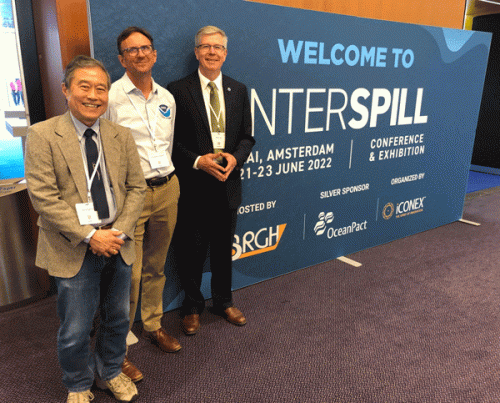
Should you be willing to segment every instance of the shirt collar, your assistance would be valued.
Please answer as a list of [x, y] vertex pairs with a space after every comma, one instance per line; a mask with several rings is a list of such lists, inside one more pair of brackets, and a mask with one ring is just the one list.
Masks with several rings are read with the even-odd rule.
[[[128, 94], [132, 92], [137, 91], [142, 94], [142, 93], [132, 82], [126, 72], [123, 76], [122, 78], [123, 82], [122, 81], [124, 91]], [[152, 93], [153, 93], [157, 94], [158, 90], [158, 85], [151, 76], [152, 84]]]
[[[70, 110], [70, 115], [76, 130], [79, 140], [81, 141], [83, 137], [84, 133], [89, 127], [84, 124], [75, 117], [74, 116]], [[100, 129], [100, 119], [97, 119], [97, 121], [90, 127], [99, 137]]]
[[[199, 69], [198, 70], [198, 74], [199, 76], [202, 89], [205, 90], [208, 85], [212, 80], [207, 79], [203, 74], [202, 75]], [[217, 88], [220, 92], [222, 89], [222, 73], [219, 73], [218, 77], [214, 80], [213, 81], [216, 85]]]

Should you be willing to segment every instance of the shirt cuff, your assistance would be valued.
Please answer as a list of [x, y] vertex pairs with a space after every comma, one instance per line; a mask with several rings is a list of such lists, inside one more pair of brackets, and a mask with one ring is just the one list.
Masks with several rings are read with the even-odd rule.
[[90, 232], [84, 240], [84, 242], [88, 244], [90, 241], [90, 240], [95, 233], [96, 231], [96, 229], [91, 230]]
[[195, 161], [193, 165], [193, 168], [197, 170], [199, 170], [198, 166], [198, 162], [201, 157], [202, 156], [198, 156]]
[[[125, 241], [126, 239], [127, 241], [128, 237], [125, 233], [123, 233], [117, 236], [117, 237]], [[113, 227], [112, 229], [111, 227], [112, 230], [119, 231], [119, 230]]]

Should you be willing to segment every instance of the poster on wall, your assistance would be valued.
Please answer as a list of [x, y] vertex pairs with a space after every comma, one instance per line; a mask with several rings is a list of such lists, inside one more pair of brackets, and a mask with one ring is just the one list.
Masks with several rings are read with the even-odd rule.
[[[491, 34], [374, 20], [232, 0], [216, 1], [161, 2], [145, 0], [139, 3], [126, 0], [112, 5], [102, 0], [89, 0], [94, 56], [103, 61], [115, 81], [124, 74], [118, 61], [115, 38], [128, 25], [142, 26], [152, 33], [159, 56], [152, 75], [163, 87], [197, 69], [194, 53], [194, 34], [203, 25], [217, 25], [228, 34], [228, 54], [222, 72], [247, 85], [252, 109], [253, 133], [257, 143], [241, 173], [244, 187], [233, 248], [234, 289], [452, 222], [461, 218], [468, 174], [491, 38]], [[178, 290], [167, 285], [165, 299], [175, 308]], [[205, 295], [209, 298], [209, 287], [205, 286]]]

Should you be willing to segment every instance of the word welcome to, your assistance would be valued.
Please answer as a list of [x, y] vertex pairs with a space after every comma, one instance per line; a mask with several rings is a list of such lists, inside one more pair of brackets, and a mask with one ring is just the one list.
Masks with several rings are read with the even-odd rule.
[[[394, 48], [390, 50], [386, 47], [370, 47], [354, 45], [344, 46], [343, 44], [337, 43], [328, 48], [323, 42], [288, 40], [286, 47], [283, 39], [278, 39], [278, 42], [282, 63], [287, 64], [290, 60], [295, 64], [301, 62], [307, 65], [328, 65], [332, 64], [338, 66], [345, 64], [349, 66], [366, 66], [384, 68], [389, 65], [397, 68], [401, 66], [407, 69], [413, 65], [415, 59], [414, 52], [410, 49]], [[393, 58], [388, 60], [388, 57]]]

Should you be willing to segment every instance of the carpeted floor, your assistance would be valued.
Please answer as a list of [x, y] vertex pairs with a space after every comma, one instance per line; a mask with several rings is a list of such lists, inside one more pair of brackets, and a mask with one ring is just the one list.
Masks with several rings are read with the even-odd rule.
[[[500, 401], [500, 209], [500, 187], [467, 194], [464, 218], [482, 224], [477, 226], [457, 222], [350, 255], [351, 259], [363, 264], [357, 268], [335, 260], [291, 273], [235, 292], [235, 301], [247, 316], [248, 324], [240, 329], [205, 311], [202, 316], [202, 328], [199, 334], [187, 338], [181, 331], [177, 311], [166, 313], [163, 320], [165, 328], [181, 341], [183, 348], [178, 354], [164, 354], [143, 338], [130, 349], [130, 359], [144, 371], [145, 379], [138, 385], [141, 402], [210, 403], [331, 402], [390, 403], [403, 402], [496, 403]], [[0, 314], [0, 402], [65, 402], [66, 392], [61, 383], [55, 348], [58, 323], [55, 311], [55, 301], [52, 297], [29, 306]], [[115, 402], [113, 398], [101, 391], [95, 391], [95, 402]]]

